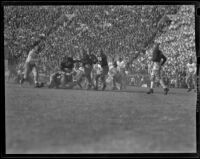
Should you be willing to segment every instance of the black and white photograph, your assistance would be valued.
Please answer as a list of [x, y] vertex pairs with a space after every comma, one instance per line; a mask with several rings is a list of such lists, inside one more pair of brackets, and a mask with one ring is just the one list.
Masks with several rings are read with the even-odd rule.
[[197, 130], [196, 119], [197, 99], [199, 74], [197, 76], [197, 55], [195, 39], [195, 5], [189, 4], [164, 4], [106, 5], [44, 5], [31, 5], [3, 5], [4, 27], [3, 31], [4, 47], [5, 106], [5, 154], [79, 154], [154, 153], [197, 153]]

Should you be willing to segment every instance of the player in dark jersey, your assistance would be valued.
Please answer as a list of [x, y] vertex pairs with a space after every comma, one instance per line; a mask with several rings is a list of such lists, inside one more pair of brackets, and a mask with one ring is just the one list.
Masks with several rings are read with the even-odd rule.
[[84, 70], [84, 75], [86, 78], [88, 82], [88, 84], [87, 89], [91, 89], [91, 88], [93, 85], [91, 74], [93, 67], [93, 65], [94, 61], [92, 60], [95, 60], [94, 56], [86, 52], [88, 51], [84, 50], [83, 50], [82, 54], [82, 58], [81, 60]]
[[61, 62], [60, 65], [60, 71], [52, 74], [50, 78], [50, 81], [49, 88], [51, 88], [55, 86], [57, 89], [60, 84], [62, 88], [65, 88], [66, 83], [70, 81], [73, 81], [73, 77], [72, 77], [74, 65], [77, 61], [78, 60], [74, 60], [73, 57], [67, 56], [65, 56]]
[[156, 44], [154, 48], [152, 57], [151, 61], [153, 62], [153, 67], [151, 71], [151, 81], [150, 90], [146, 93], [149, 94], [153, 93], [153, 88], [156, 77], [158, 79], [161, 85], [164, 89], [164, 94], [167, 94], [169, 90], [166, 85], [165, 85], [161, 76], [161, 69], [164, 64], [165, 63], [167, 59], [159, 49], [159, 44]]
[[64, 58], [60, 65], [60, 70], [64, 72], [70, 73], [74, 67], [74, 65], [77, 61], [78, 60], [74, 60], [72, 57], [67, 56], [65, 57]]
[[98, 90], [98, 82], [99, 78], [101, 78], [103, 85], [102, 91], [103, 90], [105, 90], [106, 86], [106, 75], [108, 74], [109, 68], [108, 64], [107, 57], [103, 51], [102, 49], [100, 52], [99, 59], [99, 61], [98, 61], [101, 66], [102, 70], [101, 74], [97, 75], [96, 78], [96, 83], [95, 90]]

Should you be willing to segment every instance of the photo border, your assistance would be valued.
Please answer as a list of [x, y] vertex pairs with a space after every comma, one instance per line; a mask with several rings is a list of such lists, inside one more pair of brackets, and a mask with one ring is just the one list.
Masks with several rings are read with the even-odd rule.
[[[4, 100], [3, 98], [4, 106], [1, 106], [1, 122], [2, 126], [4, 129], [3, 133], [1, 136], [2, 140], [1, 145], [1, 157], [4, 158], [39, 158], [56, 158], [75, 157], [73, 158], [81, 157], [86, 158], [84, 157], [91, 158], [89, 157], [100, 158], [116, 158], [121, 157], [126, 158], [135, 157], [133, 158], [144, 157], [151, 157], [156, 158], [165, 157], [169, 158], [176, 157], [184, 157], [199, 158], [200, 156], [200, 138], [199, 134], [200, 134], [199, 128], [200, 124], [200, 118], [199, 114], [200, 108], [200, 101], [197, 99], [200, 99], [199, 86], [199, 84], [197, 84], [198, 88], [197, 89], [196, 122], [196, 137], [197, 149], [196, 153], [97, 153], [99, 154], [94, 153], [88, 154], [87, 153], [81, 154], [83, 153], [77, 154], [6, 154], [5, 147], [6, 147], [5, 134], [6, 136], [5, 125], [5, 82], [4, 84], [5, 79], [5, 77], [4, 77], [4, 81], [3, 81], [2, 81], [4, 88]], [[197, 15], [197, 9], [200, 8], [200, 3], [197, 1], [141, 1], [96, 1], [91, 1], [37, 1], [2, 1], [1, 4], [1, 10], [2, 14], [0, 15], [4, 15], [3, 12], [3, 7], [9, 5], [194, 5], [195, 7], [195, 41], [196, 45], [197, 65], [197, 74], [199, 77], [200, 57], [200, 52], [199, 48], [200, 42], [199, 43], [200, 34], [199, 30], [200, 26], [200, 15]], [[3, 66], [0, 68], [2, 68], [2, 72], [4, 72], [4, 54], [0, 54]], [[3, 45], [4, 38], [2, 34], [1, 39], [1, 45]], [[2, 52], [4, 51], [2, 46], [1, 48]], [[4, 28], [3, 22], [2, 24], [2, 28]], [[0, 33], [3, 34], [3, 32]]]

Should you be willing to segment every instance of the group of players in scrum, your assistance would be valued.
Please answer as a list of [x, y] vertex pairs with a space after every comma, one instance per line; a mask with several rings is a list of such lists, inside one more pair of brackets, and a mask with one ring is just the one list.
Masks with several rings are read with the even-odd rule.
[[[113, 77], [113, 85], [114, 85], [113, 89], [116, 89], [116, 82], [120, 83], [121, 84], [120, 89], [123, 87], [122, 76], [125, 71], [125, 67], [118, 67], [115, 63], [114, 65], [109, 67], [107, 57], [101, 49], [97, 56], [93, 55], [95, 54], [90, 54], [85, 50], [83, 48], [82, 55], [79, 59], [74, 59], [73, 56], [65, 56], [62, 60], [60, 64], [60, 71], [53, 73], [50, 77], [50, 81], [48, 85], [49, 89], [54, 87], [59, 88], [59, 87], [64, 88], [72, 88], [76, 85], [78, 85], [81, 89], [82, 87], [81, 83], [85, 79], [87, 79], [88, 84], [87, 89], [92, 89], [98, 90], [99, 88], [99, 81], [101, 81], [102, 85], [102, 90], [105, 90], [106, 86], [106, 78], [108, 74]], [[38, 88], [43, 86], [42, 84], [38, 82], [38, 67], [37, 69], [38, 53], [41, 51], [42, 47], [42, 42], [38, 42], [34, 44], [33, 48], [29, 53], [25, 63], [25, 67], [24, 74], [20, 82], [21, 86], [24, 82], [25, 81], [29, 81], [29, 75], [32, 70], [34, 77], [35, 87]], [[119, 66], [121, 65], [122, 66], [123, 61], [121, 60], [122, 61], [118, 61]]]
[[[107, 57], [101, 49], [97, 55], [95, 55], [90, 53], [83, 49], [82, 53], [82, 57], [78, 59], [73, 59], [73, 56], [65, 56], [60, 64], [60, 71], [53, 73], [50, 77], [50, 81], [48, 85], [49, 89], [54, 87], [59, 88], [59, 87], [64, 88], [72, 88], [77, 85], [82, 88], [81, 82], [85, 79], [87, 79], [88, 83], [87, 89], [91, 89], [98, 90], [99, 88], [99, 81], [101, 81], [102, 87], [101, 89], [105, 91], [108, 81], [112, 81], [113, 85], [112, 89], [114, 90], [117, 89], [116, 83], [120, 83], [120, 90], [126, 88], [126, 80], [125, 76], [126, 76], [125, 70], [126, 64], [121, 57], [119, 61], [113, 61], [112, 63], [108, 63]], [[21, 86], [25, 82], [30, 80], [29, 76], [31, 72], [33, 73], [35, 86], [37, 88], [43, 87], [45, 85], [38, 81], [38, 69], [37, 64], [39, 56], [38, 56], [44, 46], [44, 41], [40, 40], [33, 45], [31, 49], [25, 62], [23, 75], [20, 81]], [[152, 62], [150, 76], [151, 81], [150, 88], [147, 94], [152, 94], [153, 92], [154, 84], [156, 79], [159, 81], [164, 90], [164, 94], [168, 94], [169, 88], [165, 84], [161, 76], [162, 67], [165, 63], [167, 59], [159, 48], [159, 44], [157, 42], [154, 46], [153, 52], [151, 60]], [[190, 79], [192, 79], [196, 91], [196, 66], [194, 62], [193, 63], [192, 57], [187, 65], [187, 74], [186, 81], [188, 88], [188, 92], [192, 90]]]

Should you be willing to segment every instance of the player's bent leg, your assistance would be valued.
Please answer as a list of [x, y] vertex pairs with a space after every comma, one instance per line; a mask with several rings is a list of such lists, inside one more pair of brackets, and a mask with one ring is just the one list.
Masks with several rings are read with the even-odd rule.
[[50, 81], [48, 85], [48, 88], [52, 88], [56, 86], [56, 77], [58, 73], [54, 73], [50, 75]]
[[190, 92], [192, 90], [190, 82], [190, 79], [193, 77], [190, 75], [189, 74], [186, 78], [186, 84], [188, 88], [187, 92]]
[[194, 74], [193, 73], [192, 80], [194, 86], [194, 90], [196, 93], [197, 87], [197, 76], [198, 75]]
[[103, 76], [102, 78], [103, 86], [102, 90], [104, 91], [105, 90], [107, 86], [106, 81], [106, 76]]
[[63, 73], [61, 76], [60, 82], [61, 88], [66, 88], [66, 84], [67, 82], [66, 81], [67, 79], [65, 74]]
[[102, 78], [103, 86], [102, 90], [104, 91], [105, 90], [107, 85], [106, 82], [106, 76], [108, 75], [109, 67], [107, 66], [103, 68]]
[[38, 70], [37, 66], [34, 66], [32, 70], [34, 78], [35, 88], [39, 88], [40, 86], [38, 79]]
[[81, 75], [80, 75], [76, 81], [75, 81], [78, 86], [82, 89], [83, 88], [81, 84], [82, 83], [84, 78], [84, 74], [83, 74]]
[[116, 81], [116, 76], [114, 74], [113, 79], [113, 86], [112, 90], [117, 90], [116, 83], [117, 79]]
[[150, 88], [148, 92], [146, 93], [149, 94], [153, 94], [155, 92], [153, 90], [155, 78], [155, 74], [153, 73], [152, 72], [150, 79], [151, 83], [150, 81]]
[[98, 90], [98, 85], [99, 79], [101, 75], [97, 74], [99, 75], [96, 75], [95, 80], [95, 84], [96, 84], [94, 88], [94, 90]]
[[90, 89], [92, 86], [92, 77], [91, 79], [92, 66], [89, 64], [87, 64], [84, 68], [85, 72], [85, 76], [86, 78], [88, 83], [87, 88], [88, 89]]
[[169, 87], [168, 89], [167, 87], [164, 83], [163, 79], [161, 79], [159, 80], [160, 84], [164, 90], [164, 94], [166, 95], [169, 91]]
[[10, 80], [12, 75], [10, 70], [8, 71], [8, 75], [7, 82], [11, 81]]
[[91, 89], [92, 85], [92, 80], [90, 74], [87, 75], [88, 84], [87, 88], [88, 90]]

